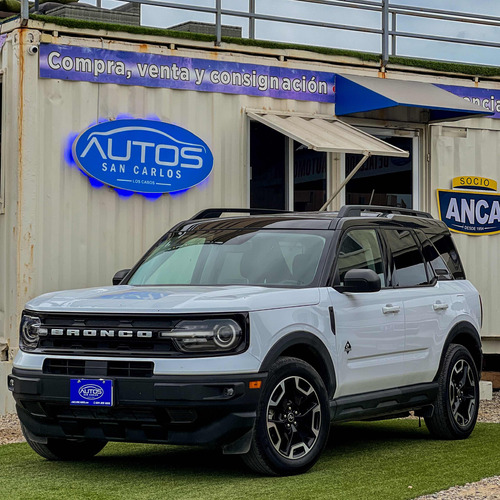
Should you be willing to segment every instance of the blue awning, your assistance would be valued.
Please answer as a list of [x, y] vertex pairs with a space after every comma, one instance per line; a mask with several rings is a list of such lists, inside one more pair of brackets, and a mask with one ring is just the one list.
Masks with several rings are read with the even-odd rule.
[[436, 86], [430, 83], [370, 77], [345, 75], [336, 75], [336, 115], [402, 121], [433, 122], [457, 120], [467, 118], [492, 115], [494, 113]]

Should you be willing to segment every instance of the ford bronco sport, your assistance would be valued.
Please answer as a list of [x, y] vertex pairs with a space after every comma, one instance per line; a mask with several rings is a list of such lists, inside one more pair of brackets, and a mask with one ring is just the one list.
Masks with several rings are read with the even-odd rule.
[[227, 209], [209, 209], [175, 226], [149, 250], [134, 268], [116, 273], [113, 286], [49, 293], [27, 303], [20, 324], [20, 347], [9, 382], [27, 441], [38, 454], [50, 460], [90, 459], [110, 441], [209, 445], [222, 449], [225, 454], [240, 454], [248, 465], [260, 473], [278, 475], [303, 473], [317, 461], [327, 441], [331, 422], [396, 417], [412, 412], [424, 418], [431, 435], [441, 439], [463, 439], [471, 433], [477, 419], [482, 352], [479, 333], [482, 317], [479, 293], [467, 279], [447, 226], [423, 212], [387, 207], [345, 206], [338, 212], [296, 213], [270, 213], [264, 210], [233, 210], [250, 214], [219, 218]]

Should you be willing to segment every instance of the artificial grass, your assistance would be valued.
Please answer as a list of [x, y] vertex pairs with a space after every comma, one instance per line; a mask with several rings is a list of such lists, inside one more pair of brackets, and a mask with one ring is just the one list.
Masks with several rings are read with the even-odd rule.
[[500, 76], [500, 68], [496, 66], [484, 66], [476, 64], [449, 62], [434, 60], [413, 58], [397, 56], [390, 56], [389, 61], [389, 68], [391, 64], [393, 64], [419, 68], [423, 68], [442, 72], [459, 73], [482, 77], [491, 77]]
[[127, 499], [140, 500], [161, 498], [194, 500], [268, 498], [275, 500], [295, 498], [320, 500], [407, 499], [486, 477], [500, 474], [500, 424], [478, 424], [471, 437], [462, 441], [437, 441], [432, 439], [424, 425], [419, 429], [417, 420], [393, 420], [380, 422], [344, 424], [332, 427], [329, 443], [320, 460], [310, 472], [301, 476], [273, 478], [258, 476], [247, 469], [236, 456], [224, 456], [214, 450], [169, 446], [109, 443], [94, 460], [87, 462], [49, 462], [36, 455], [26, 443], [0, 446], [0, 474], [2, 486], [1, 499], [43, 500], [56, 498], [73, 499]]
[[[210, 42], [215, 42], [216, 38], [214, 35], [183, 32], [173, 30], [141, 26], [135, 26], [65, 18], [35, 14], [30, 14], [30, 19], [77, 29], [104, 30], [114, 32], [124, 32], [181, 39]], [[363, 62], [369, 62], [380, 63], [381, 55], [376, 53], [364, 52], [343, 49], [261, 40], [255, 40], [233, 37], [222, 37], [222, 42], [245, 46], [284, 50], [301, 50], [320, 54], [355, 58]], [[496, 66], [485, 66], [476, 64], [458, 63], [399, 56], [390, 56], [388, 68], [392, 64], [411, 67], [424, 68], [433, 71], [463, 74], [480, 77], [491, 77], [500, 76], [500, 68]]]

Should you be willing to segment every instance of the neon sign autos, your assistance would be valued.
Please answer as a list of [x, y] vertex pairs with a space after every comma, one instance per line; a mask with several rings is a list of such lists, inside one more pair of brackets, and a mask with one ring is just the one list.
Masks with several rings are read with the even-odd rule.
[[100, 123], [91, 127], [78, 136], [73, 145], [73, 156], [79, 167], [88, 175], [107, 185], [120, 189], [141, 193], [167, 193], [188, 189], [203, 181], [211, 172], [213, 165], [213, 156], [207, 145], [197, 136], [185, 129], [168, 123], [149, 120], [128, 119]]

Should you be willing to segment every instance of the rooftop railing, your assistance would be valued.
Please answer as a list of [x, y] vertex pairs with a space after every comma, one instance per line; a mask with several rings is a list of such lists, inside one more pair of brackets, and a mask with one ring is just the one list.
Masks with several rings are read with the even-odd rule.
[[[490, 59], [500, 61], [500, 16], [435, 9], [393, 3], [388, 0], [281, 0], [274, 4], [275, 0], [261, 3], [257, 0], [224, 1], [224, 5], [233, 5], [241, 8], [223, 8], [223, 0], [212, 0], [212, 6], [205, 0], [199, 0], [197, 4], [188, 4], [181, 1], [141, 0], [128, 0], [129, 2], [144, 5], [184, 11], [188, 13], [200, 13], [211, 15], [215, 24], [216, 45], [221, 45], [223, 18], [238, 19], [246, 28], [246, 34], [249, 39], [256, 39], [256, 27], [261, 23], [282, 24], [347, 32], [355, 32], [375, 35], [379, 40], [376, 53], [381, 54], [381, 66], [386, 67], [390, 56], [409, 55], [398, 51], [398, 43], [403, 40], [420, 40], [450, 44], [455, 48], [464, 46], [496, 49], [495, 56]], [[441, 34], [423, 33], [421, 24], [414, 31], [398, 27], [402, 24], [408, 26], [408, 19], [428, 22], [431, 26], [433, 22], [448, 22], [457, 27], [460, 36], [446, 36]], [[353, 13], [367, 11], [375, 13], [375, 19], [364, 25], [360, 22], [363, 16], [352, 16], [353, 24], [342, 22], [331, 22], [339, 12], [348, 9]], [[287, 15], [293, 8], [283, 8], [284, 3], [295, 8], [299, 4], [303, 4], [304, 12], [308, 17], [314, 9], [311, 5], [322, 6], [322, 19], [312, 19]], [[472, 28], [476, 31], [497, 28], [490, 40], [482, 40], [466, 34]], [[29, 9], [28, 0], [22, 0], [21, 18], [29, 19]], [[425, 58], [444, 60], [435, 56], [439, 51], [433, 54], [424, 54]], [[282, 41], [278, 38], [266, 36], [267, 40]], [[320, 45], [331, 46], [325, 38], [325, 43]], [[97, 7], [101, 5], [101, 0], [96, 0]], [[303, 42], [299, 39], [293, 41], [299, 44]], [[467, 62], [464, 54], [458, 54], [465, 57], [461, 62]], [[332, 13], [326, 19], [324, 13]]]

